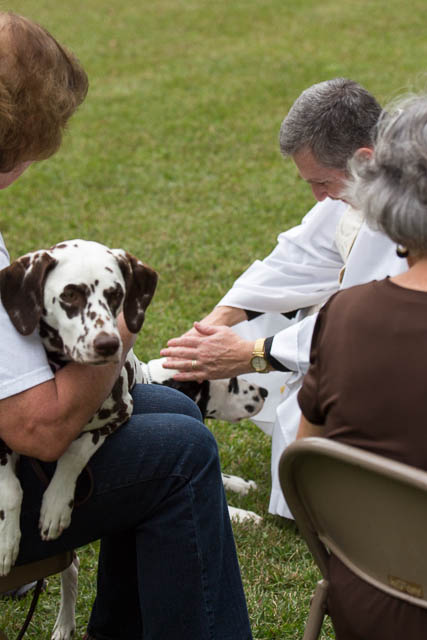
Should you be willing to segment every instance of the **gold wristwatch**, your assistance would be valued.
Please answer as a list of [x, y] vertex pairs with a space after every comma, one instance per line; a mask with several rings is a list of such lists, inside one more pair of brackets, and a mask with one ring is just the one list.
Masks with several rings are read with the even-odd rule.
[[255, 342], [251, 360], [250, 363], [252, 367], [256, 372], [261, 373], [267, 373], [268, 368], [269, 364], [265, 356], [265, 352], [264, 348], [265, 338], [258, 338]]

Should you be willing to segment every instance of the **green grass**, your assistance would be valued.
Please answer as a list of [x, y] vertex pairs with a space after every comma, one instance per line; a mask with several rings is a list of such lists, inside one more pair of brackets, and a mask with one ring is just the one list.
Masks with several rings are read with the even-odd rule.
[[[321, 3], [310, 0], [120, 0], [77, 0], [73, 2], [16, 0], [2, 2], [1, 7], [19, 12], [40, 22], [77, 53], [89, 73], [91, 85], [87, 101], [72, 121], [62, 149], [54, 158], [33, 167], [13, 187], [1, 193], [1, 228], [12, 257], [74, 237], [90, 238], [131, 251], [160, 271], [160, 284], [136, 349], [142, 359], [156, 357], [168, 338], [181, 333], [210, 310], [238, 276], [255, 258], [262, 258], [274, 247], [277, 233], [297, 223], [312, 203], [311, 193], [298, 177], [292, 163], [281, 160], [277, 143], [279, 125], [296, 96], [310, 84], [339, 75], [355, 78], [385, 103], [406, 89], [425, 88], [425, 64], [427, 49], [424, 0], [351, 0], [325, 0]], [[294, 526], [266, 514], [270, 487], [269, 439], [249, 422], [236, 426], [219, 423], [210, 424], [219, 442], [223, 466], [227, 471], [255, 479], [261, 490], [246, 497], [233, 497], [231, 502], [264, 515], [263, 526], [234, 525], [255, 640], [300, 638], [310, 594], [318, 574]], [[96, 548], [89, 547], [80, 553], [85, 568], [81, 571], [77, 637], [82, 635], [94, 595]], [[28, 638], [46, 640], [54, 623], [58, 579], [52, 578], [42, 599]], [[16, 633], [25, 603], [1, 603], [0, 615]], [[329, 626], [321, 637], [334, 637]]]

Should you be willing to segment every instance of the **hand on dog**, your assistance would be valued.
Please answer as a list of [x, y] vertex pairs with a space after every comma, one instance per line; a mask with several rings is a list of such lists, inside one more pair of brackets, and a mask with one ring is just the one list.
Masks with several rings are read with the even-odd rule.
[[167, 358], [163, 366], [167, 369], [176, 369], [180, 372], [174, 375], [174, 379], [180, 381], [194, 380], [198, 381], [219, 379], [231, 377], [252, 371], [250, 361], [255, 342], [244, 340], [230, 328], [226, 326], [211, 326], [196, 322], [193, 329], [182, 336], [168, 341], [168, 346], [159, 353]]

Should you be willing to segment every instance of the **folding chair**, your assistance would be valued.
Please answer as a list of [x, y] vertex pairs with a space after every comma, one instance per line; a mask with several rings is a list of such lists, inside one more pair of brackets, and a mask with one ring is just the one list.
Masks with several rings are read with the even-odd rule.
[[[18, 635], [16, 640], [21, 640], [27, 629], [37, 605], [38, 600], [42, 587], [44, 578], [48, 576], [61, 572], [69, 566], [73, 559], [73, 551], [67, 551], [42, 560], [24, 565], [15, 566], [8, 575], [0, 578], [0, 595], [30, 582], [37, 581], [29, 611]], [[6, 633], [0, 629], [0, 640], [8, 640]]]
[[316, 561], [323, 578], [318, 584], [312, 598], [303, 640], [316, 640], [319, 636], [326, 609], [328, 586], [328, 557], [331, 552], [359, 577], [384, 592], [418, 606], [427, 608], [427, 473], [413, 467], [352, 447], [323, 438], [306, 438], [292, 443], [282, 454], [279, 464], [279, 475], [282, 490], [300, 531]]

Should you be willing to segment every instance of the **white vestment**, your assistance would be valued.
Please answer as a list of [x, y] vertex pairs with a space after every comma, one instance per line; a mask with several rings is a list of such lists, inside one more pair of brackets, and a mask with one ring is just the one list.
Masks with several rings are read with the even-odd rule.
[[[278, 480], [278, 464], [282, 451], [295, 439], [300, 417], [297, 394], [308, 366], [312, 332], [317, 315], [311, 307], [321, 305], [338, 289], [398, 274], [407, 269], [406, 261], [397, 257], [394, 244], [384, 235], [369, 228], [360, 217], [343, 202], [328, 199], [316, 204], [299, 225], [279, 235], [277, 247], [262, 261], [257, 260], [238, 278], [231, 289], [218, 304], [265, 313], [256, 319], [234, 326], [237, 332], [249, 339], [275, 335], [270, 354], [292, 371], [288, 373], [248, 374], [269, 390], [269, 397], [262, 411], [252, 420], [272, 437], [271, 469], [272, 483], [269, 512], [286, 517], [292, 517], [283, 497]], [[280, 314], [300, 309], [293, 320], [289, 320]]]

